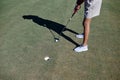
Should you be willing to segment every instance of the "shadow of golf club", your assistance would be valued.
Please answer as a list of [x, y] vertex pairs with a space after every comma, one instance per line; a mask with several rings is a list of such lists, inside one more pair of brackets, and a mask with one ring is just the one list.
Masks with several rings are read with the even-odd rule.
[[[78, 33], [72, 30], [67, 28], [63, 25], [55, 22], [53, 21], [47, 20], [34, 15], [25, 15], [21, 17], [23, 17], [23, 19], [26, 19], [34, 21], [33, 22], [39, 25], [47, 28], [51, 31], [51, 30], [55, 32], [66, 39], [67, 40], [74, 44], [74, 45], [78, 46], [79, 44], [74, 41], [69, 37], [64, 34], [63, 32], [61, 34], [61, 30], [62, 31], [68, 31], [74, 34], [78, 34]], [[55, 38], [54, 34], [52, 32], [52, 34], [54, 37]], [[63, 29], [64, 29], [65, 30], [63, 30]]]

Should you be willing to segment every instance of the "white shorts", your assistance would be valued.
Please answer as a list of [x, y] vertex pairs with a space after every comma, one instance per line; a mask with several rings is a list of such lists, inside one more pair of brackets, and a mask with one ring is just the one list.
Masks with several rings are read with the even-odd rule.
[[85, 7], [84, 16], [86, 18], [92, 18], [99, 15], [100, 13], [101, 6], [102, 2], [102, 0], [85, 0], [84, 7]]

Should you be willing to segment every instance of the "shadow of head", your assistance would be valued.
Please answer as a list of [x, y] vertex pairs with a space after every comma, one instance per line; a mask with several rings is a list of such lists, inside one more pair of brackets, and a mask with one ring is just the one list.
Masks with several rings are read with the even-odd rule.
[[26, 19], [33, 19], [40, 18], [38, 16], [30, 15], [24, 15], [23, 18]]

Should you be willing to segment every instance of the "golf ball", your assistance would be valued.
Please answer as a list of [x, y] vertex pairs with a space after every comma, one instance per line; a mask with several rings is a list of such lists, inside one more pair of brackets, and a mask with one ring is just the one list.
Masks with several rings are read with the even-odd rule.
[[56, 42], [58, 42], [57, 38], [55, 41]]
[[51, 58], [48, 56], [47, 56], [43, 58], [45, 59], [43, 60], [47, 61]]

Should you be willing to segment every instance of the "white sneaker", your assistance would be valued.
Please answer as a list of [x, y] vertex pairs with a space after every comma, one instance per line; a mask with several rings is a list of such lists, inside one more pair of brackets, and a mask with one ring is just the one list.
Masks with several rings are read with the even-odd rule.
[[84, 33], [80, 34], [77, 34], [76, 37], [79, 38], [84, 38]]
[[85, 46], [80, 46], [75, 48], [74, 51], [76, 52], [80, 52], [87, 51], [88, 50], [88, 46], [87, 45]]

